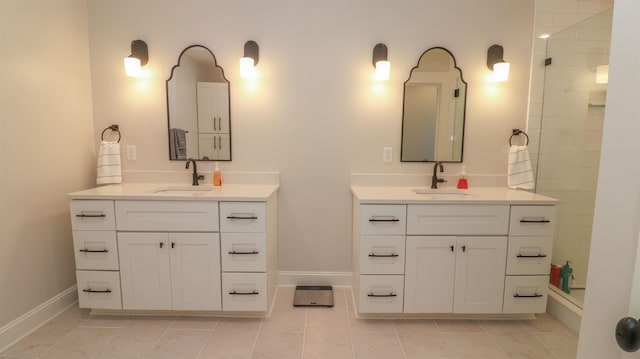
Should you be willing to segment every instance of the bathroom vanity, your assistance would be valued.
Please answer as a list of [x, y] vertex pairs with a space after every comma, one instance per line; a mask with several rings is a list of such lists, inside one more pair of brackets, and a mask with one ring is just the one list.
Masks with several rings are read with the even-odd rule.
[[127, 183], [96, 188], [69, 194], [76, 266], [79, 306], [97, 311], [188, 311], [262, 315], [269, 311], [277, 285], [277, 185], [227, 184], [221, 187], [134, 183]]
[[498, 316], [504, 317], [545, 312], [555, 217], [555, 199], [527, 192], [505, 188], [485, 187], [466, 190], [381, 186], [352, 186], [353, 202], [353, 292], [357, 310], [360, 315], [401, 314], [409, 316], [421, 314], [463, 317], [471, 315]]

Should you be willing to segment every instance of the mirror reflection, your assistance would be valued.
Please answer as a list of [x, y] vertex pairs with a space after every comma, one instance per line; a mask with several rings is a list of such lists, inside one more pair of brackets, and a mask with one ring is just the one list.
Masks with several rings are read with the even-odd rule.
[[463, 79], [461, 69], [457, 68], [454, 56], [446, 49], [439, 47], [434, 47], [424, 52], [418, 61], [418, 65], [411, 70], [410, 76], [404, 85], [402, 142], [401, 151], [401, 162], [462, 162], [465, 109], [466, 101], [466, 83]]
[[229, 80], [225, 78], [223, 69], [217, 65], [215, 57], [209, 49], [200, 45], [193, 45], [183, 50], [179, 57], [178, 62], [172, 69], [171, 75], [166, 84], [169, 139], [169, 160], [184, 160], [191, 158], [198, 160], [231, 161], [231, 155]]

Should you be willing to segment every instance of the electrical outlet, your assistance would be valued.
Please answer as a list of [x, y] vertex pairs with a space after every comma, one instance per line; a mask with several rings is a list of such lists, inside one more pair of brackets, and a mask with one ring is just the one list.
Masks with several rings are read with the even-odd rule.
[[136, 160], [137, 158], [137, 147], [134, 145], [128, 145], [126, 146], [127, 158], [129, 160]]
[[383, 157], [382, 161], [385, 162], [392, 162], [392, 147], [384, 147], [383, 150]]

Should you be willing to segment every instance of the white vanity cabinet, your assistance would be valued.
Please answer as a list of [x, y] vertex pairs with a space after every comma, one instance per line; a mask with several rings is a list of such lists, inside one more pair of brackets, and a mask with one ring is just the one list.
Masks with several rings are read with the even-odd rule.
[[[153, 199], [153, 192], [142, 186], [131, 194], [107, 195], [108, 199], [98, 199], [103, 196], [94, 189], [70, 194], [70, 199], [80, 307], [101, 310], [147, 311], [151, 310], [168, 311], [247, 312], [263, 313], [268, 311], [277, 286], [277, 206], [276, 187], [238, 186], [229, 185], [226, 192], [206, 192], [208, 197], [193, 199], [187, 194], [173, 198], [167, 196]], [[240, 201], [244, 197], [238, 194], [245, 187], [250, 194], [250, 201]]]
[[408, 205], [407, 226], [407, 241], [404, 312], [412, 313], [501, 313], [504, 287], [505, 267], [509, 213], [509, 205], [480, 205], [476, 206], [456, 205]]
[[361, 314], [405, 314], [409, 316], [421, 314], [445, 314], [464, 317], [470, 315], [520, 315], [545, 312], [555, 210], [554, 199], [522, 191], [493, 188], [473, 191], [467, 200], [424, 199], [408, 188], [362, 187], [351, 187], [354, 194], [353, 211], [353, 291], [357, 312]]

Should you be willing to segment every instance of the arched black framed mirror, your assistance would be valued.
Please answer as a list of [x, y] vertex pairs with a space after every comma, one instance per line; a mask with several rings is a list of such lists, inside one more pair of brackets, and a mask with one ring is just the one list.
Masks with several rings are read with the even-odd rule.
[[198, 160], [231, 161], [231, 136], [229, 82], [225, 77], [222, 67], [218, 66], [214, 55], [209, 49], [201, 45], [193, 45], [184, 49], [179, 56], [177, 64], [172, 68], [170, 76], [166, 83], [169, 144], [169, 160], [184, 160], [191, 158]]
[[401, 162], [462, 162], [467, 85], [463, 79], [461, 69], [457, 67], [453, 54], [447, 49], [440, 47], [433, 47], [424, 52], [421, 56], [416, 67], [411, 70], [409, 78], [404, 84]]

